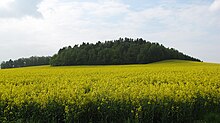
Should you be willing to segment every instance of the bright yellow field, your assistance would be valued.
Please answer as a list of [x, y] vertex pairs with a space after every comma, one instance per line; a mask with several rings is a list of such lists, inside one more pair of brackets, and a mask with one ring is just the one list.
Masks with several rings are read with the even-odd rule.
[[52, 67], [48, 66], [32, 67], [0, 70], [0, 121], [4, 122], [11, 121], [17, 121], [30, 120], [46, 122], [119, 122], [157, 122], [161, 121], [168, 122], [181, 122], [198, 120], [205, 112], [220, 112], [220, 65], [216, 64], [181, 61], [165, 61], [156, 63], [143, 65], [130, 65], [108, 66], [82, 66], [60, 67]]

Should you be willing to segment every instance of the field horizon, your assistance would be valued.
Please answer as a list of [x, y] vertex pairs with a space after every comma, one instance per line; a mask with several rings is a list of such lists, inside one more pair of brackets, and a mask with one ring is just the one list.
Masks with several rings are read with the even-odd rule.
[[29, 66], [25, 67], [11, 68], [9, 69], [16, 69], [31, 68], [36, 68], [41, 67], [39, 68], [45, 67], [49, 67], [53, 68], [54, 66], [54, 68], [59, 67], [91, 67], [89, 66], [93, 67], [97, 67], [106, 66], [106, 67], [111, 66], [131, 66], [146, 65], [151, 65], [166, 64], [181, 64], [188, 63], [203, 64], [211, 64], [220, 65], [220, 63], [214, 62], [202, 62], [204, 61], [200, 62], [196, 61], [184, 60], [174, 59], [170, 59], [172, 60], [164, 60], [151, 63], [139, 64], [126, 64], [120, 65], [122, 64], [116, 65], [118, 64], [114, 65], [77, 65], [61, 66], [57, 66], [45, 65]]

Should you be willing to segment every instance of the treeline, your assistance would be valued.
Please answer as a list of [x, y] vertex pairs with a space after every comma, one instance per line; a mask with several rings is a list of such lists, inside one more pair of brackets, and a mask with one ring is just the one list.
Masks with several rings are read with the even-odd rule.
[[57, 54], [54, 55], [51, 59], [50, 64], [53, 66], [57, 66], [78, 65], [105, 65], [126, 64], [137, 64], [142, 63], [140, 64], [150, 63], [163, 60], [174, 59], [188, 60], [195, 61], [200, 61], [200, 60], [184, 54], [172, 48], [167, 48], [162, 45], [158, 43], [152, 43], [141, 38], [137, 39], [124, 38], [119, 38], [118, 40], [106, 41], [102, 44], [100, 41], [95, 44], [89, 43], [83, 43], [80, 45], [76, 45], [73, 47], [70, 46], [60, 49]]
[[3, 61], [1, 64], [1, 69], [12, 68], [24, 67], [31, 66], [45, 65], [49, 65], [51, 57], [49, 56], [44, 57], [46, 56], [39, 57], [37, 56], [31, 56], [33, 57], [25, 58], [20, 58], [16, 60], [11, 60], [11, 59], [8, 61]]

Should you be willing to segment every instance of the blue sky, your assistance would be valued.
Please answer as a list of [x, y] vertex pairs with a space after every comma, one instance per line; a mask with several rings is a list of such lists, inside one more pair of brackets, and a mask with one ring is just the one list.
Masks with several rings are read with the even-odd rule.
[[11, 59], [16, 59], [22, 57], [29, 57], [35, 55], [52, 55], [65, 46], [79, 44], [83, 42], [89, 42], [94, 43], [98, 41], [117, 39], [120, 37], [143, 38], [149, 41], [161, 43], [168, 47], [173, 47], [182, 52], [200, 59], [207, 62], [216, 62], [220, 63], [220, 47], [220, 0], [147, 0], [27, 0], [0, 0], [0, 61]]

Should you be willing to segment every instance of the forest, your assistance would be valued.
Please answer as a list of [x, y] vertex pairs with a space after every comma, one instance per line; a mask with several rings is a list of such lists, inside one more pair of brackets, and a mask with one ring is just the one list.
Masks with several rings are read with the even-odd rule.
[[25, 58], [20, 58], [16, 60], [9, 59], [11, 60], [7, 61], [3, 61], [1, 64], [1, 69], [12, 68], [24, 67], [33, 66], [44, 65], [48, 65], [50, 61], [51, 57], [49, 56], [45, 56], [47, 57], [43, 56], [39, 57], [40, 56], [31, 56], [33, 57]]
[[96, 44], [90, 43], [86, 43], [84, 42], [80, 45], [70, 46], [61, 48], [58, 53], [52, 56], [53, 57], [48, 56], [44, 57], [33, 56], [29, 58], [20, 58], [17, 60], [13, 60], [5, 61], [1, 63], [1, 69], [9, 68], [13, 68], [31, 66], [44, 65], [59, 66], [82, 65], [112, 65], [135, 64], [145, 64], [164, 60], [175, 59], [184, 60], [197, 61], [201, 61], [198, 59], [184, 54], [173, 48], [167, 48], [161, 44], [157, 43], [153, 43], [145, 40], [141, 38], [134, 39], [128, 38], [119, 38], [118, 40], [114, 40], [102, 42], [98, 41]]
[[95, 44], [89, 43], [83, 43], [80, 45], [76, 45], [72, 47], [71, 46], [65, 47], [59, 50], [57, 54], [54, 55], [51, 59], [50, 64], [53, 66], [58, 66], [79, 65], [110, 65], [133, 64], [143, 64], [155, 62], [163, 60], [174, 59], [186, 60], [195, 61], [200, 61], [200, 60], [184, 54], [173, 48], [167, 48], [162, 45], [163, 44], [156, 43], [152, 43], [141, 38], [134, 39], [128, 38], [120, 38], [117, 40], [107, 41], [103, 42], [103, 43], [99, 41]]

